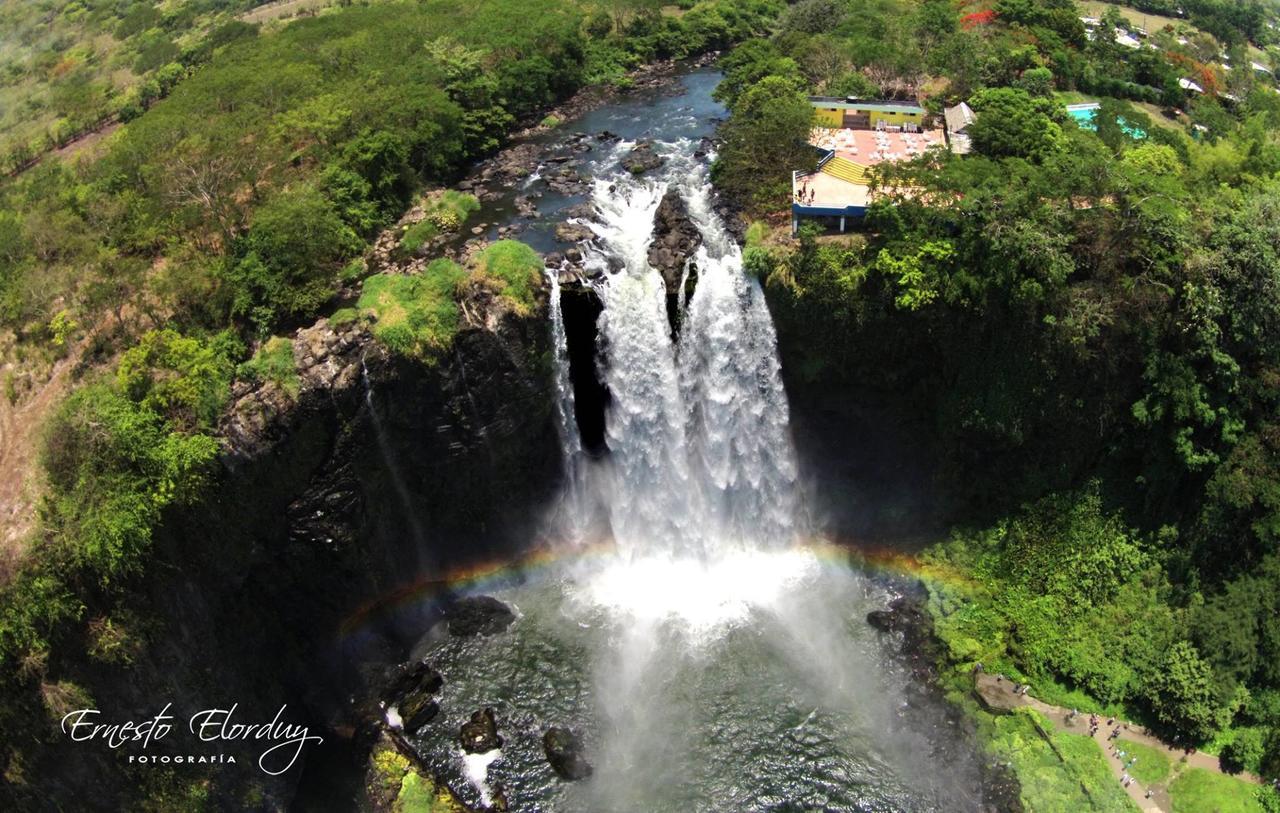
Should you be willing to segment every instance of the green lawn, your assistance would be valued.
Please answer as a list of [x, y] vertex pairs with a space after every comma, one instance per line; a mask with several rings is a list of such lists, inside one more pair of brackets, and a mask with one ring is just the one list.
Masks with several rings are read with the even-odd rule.
[[1129, 769], [1129, 773], [1142, 784], [1148, 785], [1161, 782], [1168, 778], [1171, 768], [1168, 756], [1163, 752], [1152, 747], [1120, 738], [1118, 742], [1119, 747], [1127, 753], [1126, 760], [1137, 756], [1137, 762]]
[[1099, 18], [1103, 16], [1107, 8], [1112, 7], [1116, 8], [1124, 18], [1134, 25], [1144, 28], [1147, 32], [1153, 34], [1168, 25], [1172, 25], [1176, 28], [1182, 27], [1190, 31], [1199, 31], [1189, 20], [1147, 13], [1130, 7], [1092, 0], [1085, 0], [1077, 4], [1082, 14]]
[[1192, 768], [1183, 772], [1174, 780], [1169, 789], [1174, 813], [1265, 813], [1262, 805], [1257, 799], [1257, 786], [1247, 783], [1235, 778], [1200, 768]]

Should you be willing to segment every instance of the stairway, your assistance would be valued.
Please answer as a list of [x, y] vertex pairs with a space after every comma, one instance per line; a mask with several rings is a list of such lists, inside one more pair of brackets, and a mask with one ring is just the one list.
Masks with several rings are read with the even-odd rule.
[[821, 172], [850, 183], [861, 185], [870, 185], [869, 168], [868, 167], [838, 156], [834, 156], [821, 167]]

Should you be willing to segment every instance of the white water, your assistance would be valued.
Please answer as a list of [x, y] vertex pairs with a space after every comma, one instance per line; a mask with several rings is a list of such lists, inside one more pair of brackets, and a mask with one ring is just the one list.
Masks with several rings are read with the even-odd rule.
[[[669, 164], [659, 181], [618, 176], [597, 180], [593, 200], [598, 216], [589, 223], [597, 238], [585, 248], [588, 266], [607, 270], [596, 289], [605, 307], [599, 321], [599, 372], [613, 399], [606, 418], [607, 462], [591, 471], [622, 562], [657, 557], [662, 560], [690, 559], [707, 567], [728, 555], [787, 548], [800, 534], [797, 467], [788, 429], [788, 408], [781, 382], [773, 327], [758, 283], [743, 273], [740, 250], [711, 209], [705, 168], [688, 158], [688, 144], [676, 144], [668, 154]], [[647, 260], [655, 210], [670, 187], [678, 188], [704, 241], [695, 258], [698, 285], [687, 303], [681, 301], [682, 325], [678, 342], [671, 341], [663, 279]], [[561, 408], [565, 459], [576, 459], [582, 452], [567, 395], [562, 391]], [[568, 378], [562, 321], [553, 313], [560, 381]]]
[[[508, 633], [490, 638], [443, 640], [432, 651], [432, 661], [446, 677], [440, 715], [421, 736], [422, 743], [454, 743], [458, 723], [479, 708], [494, 706], [506, 741], [499, 756], [463, 760], [455, 748], [431, 753], [439, 769], [465, 783], [469, 802], [487, 804], [501, 784], [513, 810], [576, 813], [706, 813], [805, 810], [961, 813], [978, 809], [969, 763], [953, 763], [933, 750], [950, 734], [918, 730], [907, 720], [908, 674], [884, 656], [878, 633], [863, 621], [869, 609], [884, 607], [889, 593], [854, 569], [824, 560], [798, 542], [808, 535], [771, 321], [758, 284], [743, 273], [739, 250], [709, 206], [707, 177], [687, 141], [658, 146], [669, 164], [644, 179], [616, 170], [616, 161], [631, 145], [623, 142], [596, 164], [594, 239], [582, 249], [592, 267], [602, 269], [597, 368], [611, 395], [606, 421], [607, 454], [593, 460], [579, 438], [558, 280], [552, 279], [555, 380], [567, 483], [557, 520], [561, 537], [574, 541], [595, 538], [602, 518], [614, 546], [612, 554], [578, 557], [496, 593], [522, 610]], [[680, 339], [672, 340], [662, 279], [646, 262], [654, 213], [665, 191], [678, 187], [705, 241], [696, 258], [696, 289], [681, 307]], [[588, 781], [563, 782], [548, 768], [540, 737], [549, 725], [570, 726], [582, 736], [595, 773]]]

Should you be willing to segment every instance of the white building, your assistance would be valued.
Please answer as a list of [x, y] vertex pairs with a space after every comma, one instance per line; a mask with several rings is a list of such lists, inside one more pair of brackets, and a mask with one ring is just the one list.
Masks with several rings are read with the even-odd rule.
[[1114, 36], [1114, 42], [1128, 48], [1135, 49], [1142, 47], [1140, 41], [1128, 33], [1117, 30]]

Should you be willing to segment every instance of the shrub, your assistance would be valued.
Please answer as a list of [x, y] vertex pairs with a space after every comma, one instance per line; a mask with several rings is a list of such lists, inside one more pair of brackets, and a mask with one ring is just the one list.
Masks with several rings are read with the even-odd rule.
[[535, 295], [545, 268], [542, 258], [529, 245], [513, 240], [502, 240], [492, 244], [476, 256], [477, 269], [487, 280], [495, 285], [496, 290], [510, 302], [518, 314], [525, 315], [531, 312], [535, 303]]
[[1170, 648], [1166, 655], [1162, 668], [1156, 670], [1149, 676], [1145, 692], [1148, 701], [1162, 723], [1199, 741], [1208, 740], [1229, 723], [1239, 702], [1223, 702], [1218, 696], [1212, 669], [1190, 642], [1180, 640]]
[[210, 342], [182, 335], [171, 329], [146, 332], [137, 345], [124, 353], [117, 368], [116, 381], [122, 392], [145, 410], [152, 411], [171, 422], [176, 428], [186, 431], [212, 427], [226, 401], [232, 370], [231, 357], [238, 349], [234, 340], [224, 334]]
[[233, 315], [246, 316], [263, 332], [285, 318], [314, 312], [333, 292], [337, 271], [348, 258], [360, 250], [361, 242], [353, 230], [339, 215], [332, 203], [313, 187], [305, 186], [286, 191], [276, 196], [258, 211], [238, 253], [240, 260], [229, 265], [225, 277], [231, 288], [231, 310]]
[[407, 254], [413, 254], [424, 244], [433, 239], [440, 233], [440, 229], [431, 219], [424, 219], [409, 226], [405, 231], [399, 243], [399, 248]]
[[1265, 753], [1265, 739], [1263, 730], [1256, 728], [1242, 728], [1234, 732], [1234, 736], [1221, 750], [1220, 759], [1223, 769], [1231, 774], [1245, 771], [1258, 773]]
[[298, 395], [300, 384], [293, 354], [293, 341], [285, 337], [273, 337], [262, 344], [252, 358], [240, 365], [238, 372], [240, 376], [260, 383], [273, 382], [291, 397]]
[[430, 264], [421, 275], [379, 274], [366, 279], [357, 307], [374, 318], [373, 335], [393, 350], [404, 355], [432, 362], [438, 353], [448, 347], [458, 327], [459, 313], [455, 298], [459, 287], [466, 278], [466, 271], [450, 260], [438, 259]]
[[467, 220], [469, 216], [480, 208], [480, 200], [472, 194], [449, 189], [445, 189], [428, 198], [425, 205], [428, 217], [442, 218], [451, 224], [448, 228], [439, 220], [435, 221], [442, 230], [447, 231], [458, 229]]
[[42, 518], [56, 545], [59, 561], [86, 568], [97, 580], [106, 583], [120, 574], [139, 571], [155, 523], [166, 505], [191, 499], [197, 492], [218, 449], [217, 441], [207, 435], [173, 432], [160, 415], [101, 383], [76, 391], [60, 406], [47, 427], [42, 458], [50, 489], [42, 505]]

